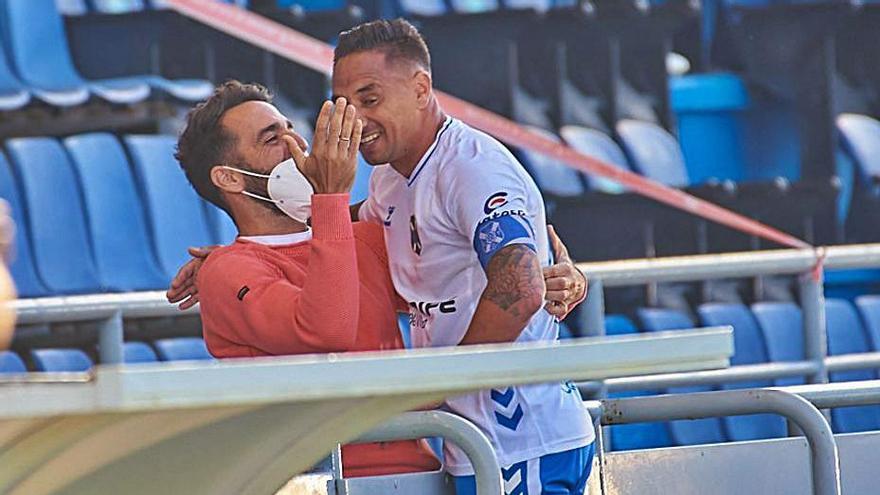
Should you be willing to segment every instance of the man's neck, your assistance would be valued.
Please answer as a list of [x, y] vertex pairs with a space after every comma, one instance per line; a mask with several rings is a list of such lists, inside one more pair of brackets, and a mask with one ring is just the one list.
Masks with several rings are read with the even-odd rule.
[[400, 160], [391, 162], [390, 164], [392, 168], [408, 179], [417, 165], [436, 139], [441, 128], [447, 117], [440, 108], [438, 103], [434, 102], [433, 107], [429, 112], [429, 116], [423, 125], [431, 128], [433, 132], [420, 135], [418, 142], [414, 143], [410, 153], [405, 157]]
[[252, 217], [247, 217], [243, 219], [239, 219], [239, 226], [238, 224], [239, 235], [249, 237], [258, 236], [281, 235], [299, 233], [307, 231], [308, 227], [304, 224], [284, 215], [283, 216], [272, 213], [267, 213], [256, 218]]

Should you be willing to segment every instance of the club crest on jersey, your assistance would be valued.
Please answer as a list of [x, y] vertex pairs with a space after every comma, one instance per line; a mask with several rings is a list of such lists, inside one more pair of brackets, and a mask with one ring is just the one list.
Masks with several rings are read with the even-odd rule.
[[484, 205], [484, 213], [488, 215], [489, 214], [496, 209], [507, 204], [507, 200], [508, 192], [497, 192], [489, 197], [486, 201]]
[[422, 245], [421, 241], [419, 237], [418, 229], [416, 219], [413, 214], [410, 218], [410, 222], [411, 244], [412, 249], [415, 254], [420, 256], [422, 249]]
[[389, 206], [388, 209], [387, 215], [383, 222], [383, 223], [386, 227], [391, 225], [391, 218], [396, 208], [395, 206]]
[[499, 221], [491, 221], [479, 229], [478, 237], [482, 248], [482, 252], [486, 254], [493, 252], [505, 239], [504, 232]]

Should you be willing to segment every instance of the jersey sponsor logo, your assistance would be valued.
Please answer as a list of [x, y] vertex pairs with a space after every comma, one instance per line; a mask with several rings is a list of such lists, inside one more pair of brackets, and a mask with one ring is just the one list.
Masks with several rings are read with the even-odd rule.
[[412, 250], [415, 254], [420, 256], [422, 249], [422, 244], [419, 236], [417, 222], [415, 216], [411, 214], [410, 221], [411, 245]]
[[518, 216], [523, 218], [527, 218], [527, 212], [521, 210], [507, 210], [498, 212], [494, 212], [480, 221], [477, 226], [479, 226], [487, 222], [508, 216]]
[[388, 209], [387, 215], [382, 223], [387, 227], [391, 225], [391, 218], [396, 208], [395, 206], [389, 206]]
[[497, 192], [489, 197], [486, 201], [484, 205], [484, 213], [488, 215], [498, 208], [503, 206], [507, 204], [507, 200], [508, 192]]
[[421, 301], [408, 303], [410, 308], [410, 328], [425, 329], [428, 321], [433, 314], [447, 314], [454, 313], [458, 310], [455, 305], [455, 298], [440, 302], [427, 302]]

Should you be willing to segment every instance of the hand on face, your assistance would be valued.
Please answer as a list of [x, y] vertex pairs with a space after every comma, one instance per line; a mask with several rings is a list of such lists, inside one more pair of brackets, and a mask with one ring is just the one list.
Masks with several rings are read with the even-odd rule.
[[357, 155], [361, 139], [363, 127], [361, 120], [357, 118], [355, 107], [348, 104], [344, 98], [339, 98], [334, 106], [330, 101], [324, 102], [317, 120], [311, 153], [307, 156], [304, 150], [291, 135], [284, 137], [293, 158], [302, 173], [311, 181], [317, 194], [348, 193], [352, 187], [357, 166]]

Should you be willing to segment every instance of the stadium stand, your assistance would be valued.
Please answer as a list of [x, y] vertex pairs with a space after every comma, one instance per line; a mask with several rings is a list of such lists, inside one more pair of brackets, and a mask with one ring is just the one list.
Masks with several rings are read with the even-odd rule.
[[36, 297], [48, 295], [48, 290], [38, 276], [34, 263], [30, 241], [30, 231], [18, 190], [11, 171], [9, 163], [4, 153], [0, 152], [0, 196], [9, 204], [13, 220], [17, 227], [17, 234], [15, 238], [15, 256], [10, 265], [10, 270], [20, 297]]

